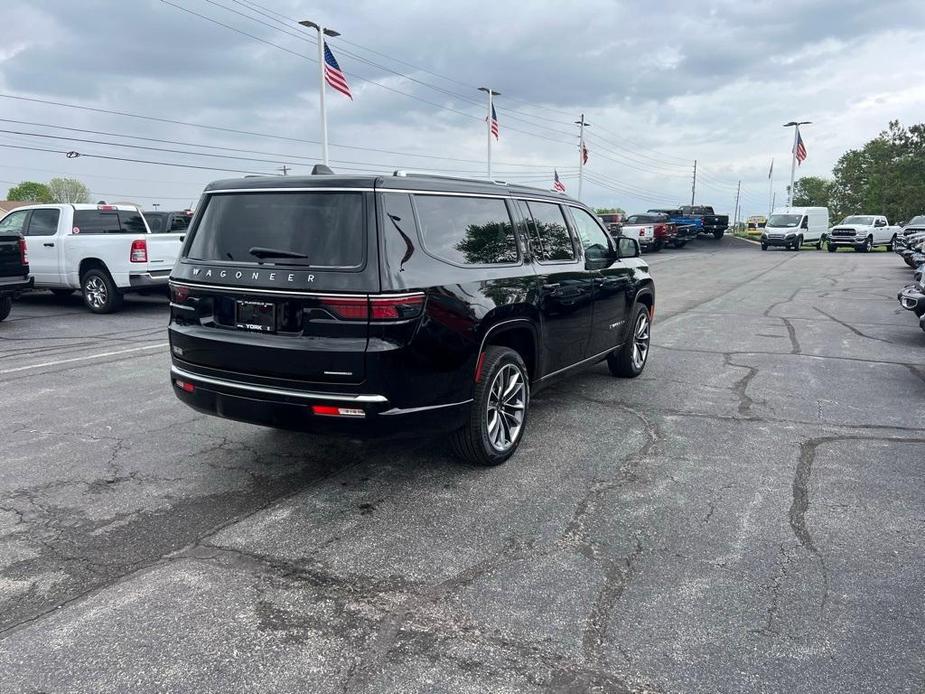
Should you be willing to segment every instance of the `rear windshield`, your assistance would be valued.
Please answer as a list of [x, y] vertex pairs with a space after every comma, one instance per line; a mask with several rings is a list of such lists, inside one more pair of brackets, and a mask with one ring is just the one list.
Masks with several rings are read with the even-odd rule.
[[114, 210], [76, 210], [74, 214], [74, 232], [82, 234], [127, 233], [143, 234], [148, 231], [141, 213], [136, 211]]
[[796, 227], [800, 224], [803, 215], [795, 214], [773, 214], [767, 221], [767, 227], [785, 228]]
[[194, 260], [305, 266], [328, 268], [357, 268], [364, 263], [366, 240], [364, 202], [363, 194], [356, 192], [304, 192], [262, 193], [216, 194], [209, 196], [206, 207], [190, 244], [187, 257]]
[[167, 215], [167, 213], [149, 212], [145, 212], [144, 216], [152, 233], [160, 233], [164, 232]]

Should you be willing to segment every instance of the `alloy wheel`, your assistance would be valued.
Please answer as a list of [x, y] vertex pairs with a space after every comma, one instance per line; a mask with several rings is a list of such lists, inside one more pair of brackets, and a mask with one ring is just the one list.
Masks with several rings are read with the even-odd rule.
[[89, 304], [94, 308], [99, 309], [104, 307], [108, 299], [108, 291], [101, 277], [95, 276], [88, 279], [84, 286], [84, 293]]
[[638, 369], [642, 369], [646, 361], [649, 349], [650, 336], [648, 315], [644, 312], [639, 314], [634, 331], [632, 359], [634, 368]]
[[490, 387], [486, 410], [488, 439], [492, 447], [499, 452], [507, 451], [516, 443], [522, 430], [526, 408], [527, 392], [526, 380], [522, 371], [516, 365], [508, 363], [503, 366], [494, 377]]

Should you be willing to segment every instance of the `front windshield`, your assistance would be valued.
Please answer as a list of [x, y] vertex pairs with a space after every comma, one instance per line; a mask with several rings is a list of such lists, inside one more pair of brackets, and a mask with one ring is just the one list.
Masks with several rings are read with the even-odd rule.
[[802, 215], [796, 214], [773, 214], [769, 219], [767, 223], [767, 227], [787, 228], [793, 228], [798, 226], [802, 218]]
[[925, 226], [925, 216], [916, 216], [909, 221], [906, 226], [908, 227], [911, 226]]
[[864, 225], [871, 226], [874, 222], [874, 218], [871, 216], [847, 216], [840, 224], [849, 224]]

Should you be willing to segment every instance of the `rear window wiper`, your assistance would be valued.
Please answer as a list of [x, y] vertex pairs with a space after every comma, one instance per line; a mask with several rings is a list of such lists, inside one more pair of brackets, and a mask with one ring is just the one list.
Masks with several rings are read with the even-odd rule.
[[308, 259], [307, 255], [298, 252], [280, 249], [261, 247], [250, 247], [249, 253], [261, 259], [270, 258], [283, 258], [304, 259]]

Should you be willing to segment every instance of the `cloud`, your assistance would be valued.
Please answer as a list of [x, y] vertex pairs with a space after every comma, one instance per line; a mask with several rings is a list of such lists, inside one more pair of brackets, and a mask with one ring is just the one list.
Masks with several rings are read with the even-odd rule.
[[[825, 175], [842, 152], [873, 137], [892, 118], [917, 119], [924, 104], [925, 57], [911, 47], [923, 44], [925, 8], [920, 1], [740, 1], [619, 3], [596, 0], [566, 6], [547, 0], [526, 3], [444, 1], [320, 3], [310, 8], [298, 0], [169, 0], [229, 27], [221, 26], [158, 1], [69, 3], [62, 0], [16, 0], [4, 11], [6, 43], [0, 50], [0, 91], [305, 140], [300, 142], [234, 134], [0, 99], [0, 117], [271, 153], [267, 164], [170, 153], [132, 153], [131, 149], [83, 144], [83, 151], [192, 164], [272, 171], [282, 162], [306, 172], [311, 163], [297, 157], [318, 157], [317, 65], [311, 36], [283, 17], [320, 19], [344, 35], [330, 42], [350, 78], [355, 101], [328, 92], [331, 157], [351, 167], [438, 169], [469, 173], [483, 171], [485, 141], [482, 84], [497, 89], [503, 139], [495, 146], [496, 170], [538, 180], [553, 166], [570, 173], [577, 166], [574, 119], [583, 111], [589, 120], [590, 173], [610, 186], [585, 185], [588, 202], [642, 209], [657, 195], [669, 204], [688, 198], [692, 160], [700, 162], [702, 201], [731, 211], [736, 182], [742, 178], [747, 214], [767, 207], [767, 164], [773, 155], [781, 173], [789, 157], [789, 136], [779, 125], [796, 116], [816, 121], [805, 133], [810, 156], [801, 171]], [[0, 148], [0, 180], [78, 172], [97, 193], [131, 193], [143, 200], [195, 198], [204, 182], [227, 174], [86, 159], [66, 161], [59, 155]], [[0, 133], [0, 144], [29, 145], [31, 138]], [[339, 145], [389, 150], [403, 155], [344, 148]], [[33, 127], [33, 131], [67, 135], [59, 130]], [[574, 177], [563, 175], [573, 193]]]

